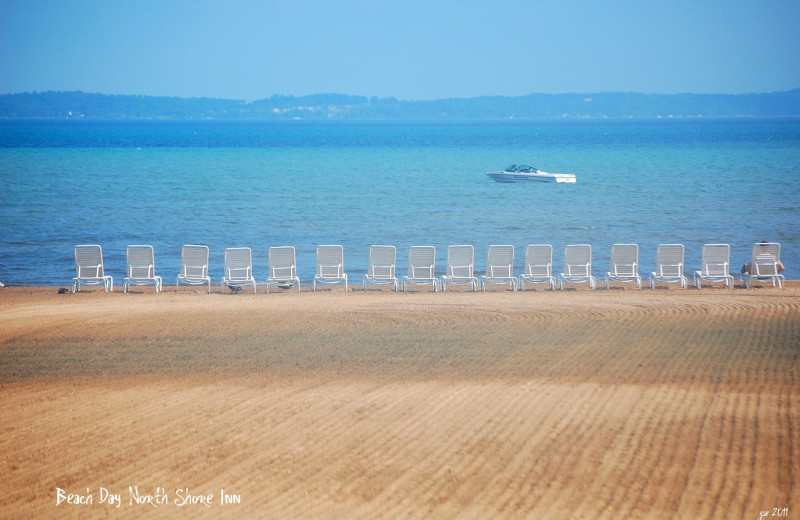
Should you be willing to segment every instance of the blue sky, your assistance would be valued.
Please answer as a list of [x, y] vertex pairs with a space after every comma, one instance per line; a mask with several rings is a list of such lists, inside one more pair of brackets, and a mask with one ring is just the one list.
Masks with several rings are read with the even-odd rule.
[[342, 93], [413, 100], [539, 93], [641, 92], [646, 93], [743, 93], [780, 91], [800, 87], [800, 2], [793, 0], [744, 0], [470, 1], [406, 0], [402, 1], [206, 0], [0, 0], [0, 93], [53, 90], [254, 100], [280, 94]]

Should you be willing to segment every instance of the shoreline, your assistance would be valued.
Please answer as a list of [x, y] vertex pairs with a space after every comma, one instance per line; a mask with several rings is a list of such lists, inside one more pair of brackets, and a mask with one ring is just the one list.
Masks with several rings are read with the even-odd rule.
[[[71, 283], [56, 285], [28, 285], [6, 284], [0, 287], [0, 296], [4, 289], [25, 290], [39, 292], [64, 288], [70, 291]], [[637, 289], [633, 283], [612, 281], [611, 290], [640, 291], [650, 291], [648, 277], [642, 276], [642, 289]], [[545, 283], [529, 284], [530, 289], [507, 292], [532, 293], [541, 292], [559, 292], [558, 288], [554, 291], [550, 291]], [[344, 291], [344, 284], [328, 285], [321, 284], [316, 288], [319, 293]], [[205, 292], [207, 285], [179, 285], [179, 292]], [[135, 285], [130, 288], [130, 293], [154, 293], [154, 285]], [[101, 285], [82, 285], [79, 292], [88, 293], [103, 293]], [[656, 290], [683, 290], [675, 283], [657, 282]], [[367, 292], [381, 291], [392, 292], [391, 286], [369, 284]], [[427, 285], [410, 285], [408, 293], [418, 293], [433, 292], [426, 289]], [[725, 289], [722, 282], [704, 282], [701, 289]], [[312, 292], [312, 279], [301, 279], [301, 292]], [[587, 283], [569, 283], [565, 289], [590, 290]], [[350, 283], [347, 292], [362, 293], [361, 282]], [[785, 281], [787, 288], [800, 288], [800, 279], [787, 279]], [[770, 281], [761, 282], [753, 280], [753, 288], [773, 288]], [[746, 289], [744, 281], [734, 274], [734, 289]], [[597, 283], [596, 291], [606, 291], [604, 277], [596, 277]], [[493, 284], [488, 286], [487, 292], [503, 292], [503, 284]], [[220, 293], [221, 284], [212, 279], [211, 294]], [[175, 292], [175, 284], [164, 283], [162, 292]], [[114, 290], [110, 292], [123, 294], [122, 284], [115, 279]], [[258, 294], [263, 294], [266, 283], [257, 281]], [[689, 275], [687, 290], [696, 290], [693, 279]], [[463, 285], [450, 285], [457, 292], [464, 292]], [[285, 291], [276, 286], [270, 290], [278, 294]], [[251, 294], [249, 286], [243, 286], [241, 292]], [[292, 287], [291, 292], [297, 292], [297, 287]], [[226, 294], [233, 293], [229, 289]], [[403, 293], [401, 288], [397, 293]]]
[[[337, 285], [320, 291], [220, 294], [195, 287], [155, 294], [150, 286], [130, 295], [95, 287], [76, 294], [57, 294], [58, 287], [7, 287], [0, 290], [0, 449], [6, 473], [0, 508], [15, 517], [133, 517], [147, 510], [160, 517], [189, 517], [376, 518], [481, 518], [754, 517], [767, 508], [800, 508], [800, 355], [800, 282], [787, 280], [786, 288], [620, 289], [509, 292], [499, 287], [481, 294], [464, 291], [399, 293], [387, 289], [347, 292]], [[132, 486], [151, 496], [159, 489], [169, 499], [158, 508], [132, 502], [128, 490]], [[92, 497], [92, 505], [57, 504], [57, 490]], [[188, 487], [194, 495], [214, 495], [211, 505], [175, 503]], [[119, 507], [100, 502], [100, 488], [122, 495]], [[241, 501], [223, 505], [221, 491]]]

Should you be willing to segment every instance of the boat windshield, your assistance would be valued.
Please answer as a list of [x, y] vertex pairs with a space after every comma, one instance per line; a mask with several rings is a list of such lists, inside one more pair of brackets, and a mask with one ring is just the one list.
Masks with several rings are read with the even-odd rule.
[[538, 172], [538, 169], [534, 167], [526, 165], [512, 165], [504, 169], [505, 172], [516, 173], [533, 173]]

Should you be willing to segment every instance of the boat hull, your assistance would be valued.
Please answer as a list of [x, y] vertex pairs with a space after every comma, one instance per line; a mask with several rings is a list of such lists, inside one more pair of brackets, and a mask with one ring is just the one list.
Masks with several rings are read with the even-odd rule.
[[542, 172], [528, 173], [515, 173], [502, 171], [504, 172], [487, 172], [487, 175], [495, 181], [501, 183], [525, 183], [529, 182], [552, 183], [576, 183], [576, 178], [574, 174], [558, 174]]

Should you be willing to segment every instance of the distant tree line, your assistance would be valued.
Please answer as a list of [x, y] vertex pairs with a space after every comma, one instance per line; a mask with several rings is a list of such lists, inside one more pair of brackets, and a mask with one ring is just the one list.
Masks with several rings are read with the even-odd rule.
[[284, 119], [475, 119], [636, 118], [673, 117], [741, 117], [800, 116], [800, 88], [789, 91], [738, 95], [714, 94], [679, 94], [671, 95], [627, 93], [569, 94], [535, 94], [513, 97], [495, 96], [417, 101], [337, 94], [321, 94], [297, 97], [277, 95], [253, 102], [226, 99], [163, 97], [51, 91], [0, 95], [0, 119], [50, 118], [54, 119], [77, 118], [102, 119], [171, 119], [175, 120], [224, 119], [251, 119], [255, 120]]

